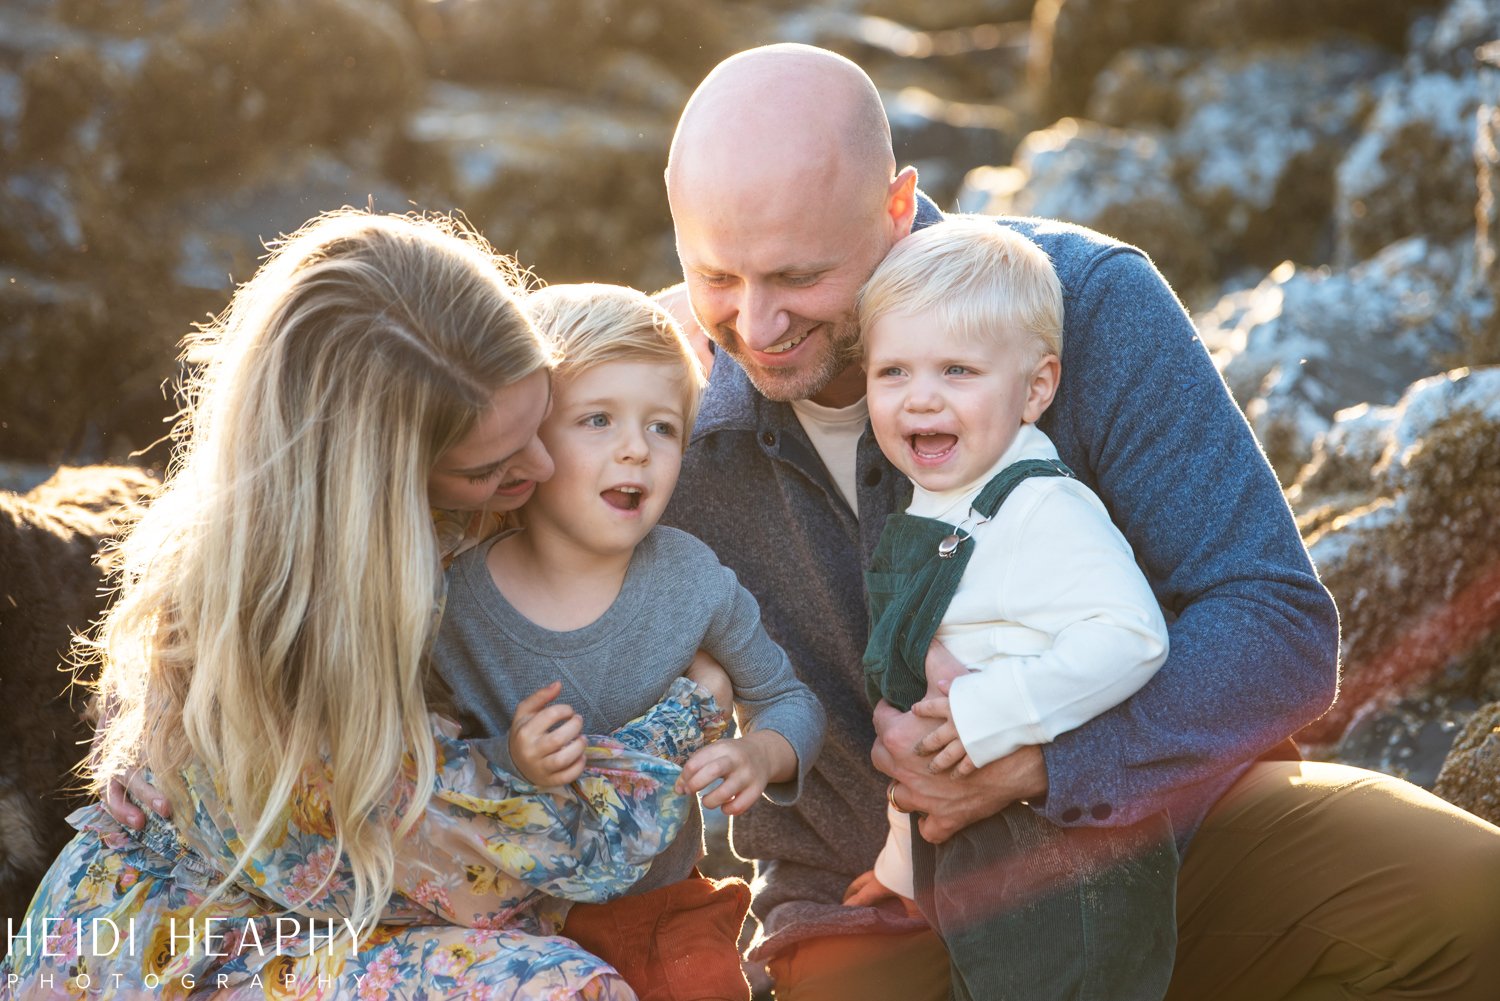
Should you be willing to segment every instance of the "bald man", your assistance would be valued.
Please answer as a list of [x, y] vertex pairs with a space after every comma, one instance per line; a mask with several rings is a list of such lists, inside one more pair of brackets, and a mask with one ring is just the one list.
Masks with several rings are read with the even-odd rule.
[[1327, 709], [1336, 690], [1337, 612], [1311, 565], [1276, 480], [1172, 292], [1142, 252], [1084, 229], [1042, 220], [1000, 219], [1049, 253], [1065, 290], [1062, 386], [1041, 423], [1066, 463], [1102, 498], [1131, 544], [1171, 623], [1171, 657], [1152, 681], [1128, 702], [1043, 746], [1025, 748], [966, 779], [930, 774], [915, 747], [934, 724], [865, 701], [860, 661], [867, 635], [862, 570], [887, 515], [904, 507], [911, 488], [882, 456], [867, 427], [853, 310], [854, 293], [896, 241], [941, 217], [907, 168], [897, 171], [881, 100], [864, 72], [838, 55], [804, 46], [772, 46], [736, 55], [712, 71], [687, 104], [673, 141], [667, 183], [685, 284], [663, 296], [689, 327], [701, 327], [714, 346], [712, 374], [667, 520], [704, 538], [759, 599], [767, 626], [829, 711], [826, 745], [795, 806], [761, 805], [735, 821], [734, 847], [759, 865], [754, 912], [763, 924], [751, 957], [768, 963], [781, 1001], [973, 997], [930, 929], [900, 905], [843, 907], [851, 882], [871, 867], [886, 834], [885, 802], [922, 814], [921, 834], [932, 843], [1019, 800], [1061, 826], [1121, 826], [1166, 809], [1185, 853], [1178, 891], [1179, 942], [1169, 999], [1489, 997], [1500, 978], [1500, 830], [1386, 775], [1284, 759], [1289, 736]]

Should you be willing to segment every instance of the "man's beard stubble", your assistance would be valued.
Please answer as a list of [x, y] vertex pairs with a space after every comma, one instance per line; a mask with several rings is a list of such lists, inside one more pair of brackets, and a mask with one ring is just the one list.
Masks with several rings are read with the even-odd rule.
[[771, 401], [788, 402], [808, 399], [823, 391], [833, 380], [851, 366], [862, 364], [862, 343], [854, 316], [847, 316], [835, 324], [822, 324], [828, 331], [823, 344], [824, 351], [817, 359], [797, 371], [776, 375], [773, 370], [760, 368], [749, 362], [736, 334], [732, 332], [715, 337], [715, 342], [740, 364], [757, 391]]

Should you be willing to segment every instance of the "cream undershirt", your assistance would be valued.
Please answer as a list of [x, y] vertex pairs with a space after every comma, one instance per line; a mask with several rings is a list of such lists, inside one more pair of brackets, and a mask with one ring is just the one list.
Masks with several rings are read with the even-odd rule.
[[868, 404], [864, 397], [844, 408], [827, 407], [808, 400], [793, 400], [790, 405], [839, 491], [857, 518], [859, 513], [857, 494], [856, 467], [857, 444], [868, 421]]

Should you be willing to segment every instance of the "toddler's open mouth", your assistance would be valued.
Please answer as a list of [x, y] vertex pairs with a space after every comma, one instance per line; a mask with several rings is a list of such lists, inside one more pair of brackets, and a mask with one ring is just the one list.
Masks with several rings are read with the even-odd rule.
[[645, 494], [642, 487], [630, 485], [606, 489], [600, 495], [610, 506], [623, 511], [633, 511], [638, 510]]
[[951, 452], [958, 442], [957, 436], [944, 433], [916, 433], [908, 437], [910, 448], [918, 458], [926, 460], [941, 460]]

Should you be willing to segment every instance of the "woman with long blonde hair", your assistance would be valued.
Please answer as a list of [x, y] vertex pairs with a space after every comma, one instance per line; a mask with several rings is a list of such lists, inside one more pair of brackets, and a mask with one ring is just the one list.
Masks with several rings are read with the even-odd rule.
[[86, 651], [101, 663], [101, 696], [112, 711], [88, 767], [97, 790], [130, 768], [145, 769], [172, 809], [134, 832], [95, 805], [73, 815], [79, 832], [44, 879], [0, 977], [0, 997], [65, 997], [143, 992], [148, 996], [378, 996], [633, 997], [611, 970], [572, 944], [553, 937], [570, 900], [600, 900], [629, 886], [682, 825], [689, 801], [672, 790], [679, 768], [658, 754], [691, 752], [722, 722], [685, 680], [645, 717], [590, 747], [590, 769], [570, 787], [542, 791], [490, 765], [481, 744], [458, 741], [426, 659], [443, 590], [433, 508], [491, 512], [518, 507], [552, 467], [535, 434], [548, 405], [553, 352], [518, 307], [519, 276], [476, 235], [452, 220], [342, 212], [318, 218], [280, 245], [215, 323], [189, 338], [185, 356], [193, 370], [165, 488], [121, 547], [120, 594]]

